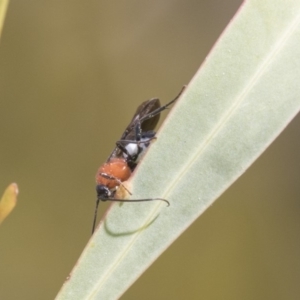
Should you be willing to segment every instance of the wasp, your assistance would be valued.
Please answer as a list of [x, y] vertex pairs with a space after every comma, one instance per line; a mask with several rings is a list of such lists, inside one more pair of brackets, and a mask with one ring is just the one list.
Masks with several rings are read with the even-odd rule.
[[115, 194], [118, 187], [122, 185], [127, 191], [131, 196], [131, 194], [122, 183], [123, 182], [129, 179], [132, 173], [151, 142], [155, 137], [156, 132], [154, 130], [159, 120], [161, 112], [165, 110], [177, 100], [182, 93], [185, 87], [185, 85], [178, 95], [171, 101], [161, 107], [159, 98], [153, 98], [142, 103], [137, 109], [131, 121], [120, 138], [116, 143], [116, 147], [112, 152], [105, 163], [100, 166], [96, 174], [96, 187], [97, 197], [92, 230], [93, 234], [96, 225], [97, 213], [100, 201], [133, 202], [141, 202], [158, 200], [166, 202], [169, 207], [169, 202], [165, 199], [159, 198], [137, 199], [131, 200], [115, 198]]

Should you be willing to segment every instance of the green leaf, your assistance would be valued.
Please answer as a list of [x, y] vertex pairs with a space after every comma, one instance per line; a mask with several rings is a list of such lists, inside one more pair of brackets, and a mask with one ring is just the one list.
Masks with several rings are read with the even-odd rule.
[[90, 241], [75, 268], [56, 299], [117, 299], [160, 254], [207, 208], [243, 173], [277, 136], [297, 113], [300, 107], [300, 1], [258, 0], [246, 2], [228, 27], [199, 71], [195, 76], [165, 122], [157, 137], [128, 186], [133, 194], [132, 198], [163, 197], [171, 202], [170, 208], [162, 202], [114, 204], [105, 217], [96, 233]]

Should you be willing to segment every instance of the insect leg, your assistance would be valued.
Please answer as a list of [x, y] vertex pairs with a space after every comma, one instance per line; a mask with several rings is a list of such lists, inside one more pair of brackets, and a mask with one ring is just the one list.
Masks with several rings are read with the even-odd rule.
[[137, 121], [135, 127], [136, 135], [136, 139], [139, 140], [141, 138], [142, 132], [141, 124], [145, 121], [159, 114], [166, 109], [178, 99], [183, 92], [186, 86], [183, 86], [183, 87], [177, 96], [172, 100], [168, 103], [160, 107], [159, 107], [150, 113], [142, 117], [138, 120]]
[[131, 195], [133, 194], [123, 185], [122, 181], [114, 176], [110, 175], [106, 173], [100, 173], [99, 176], [101, 176], [106, 179], [113, 180], [114, 180], [118, 183], [119, 187], [121, 184], [127, 192]]
[[[121, 151], [127, 155], [127, 159], [130, 160], [134, 161], [139, 154], [143, 151], [143, 148], [147, 148], [152, 140], [156, 139], [154, 131], [148, 131], [146, 132], [142, 132], [142, 137], [138, 140], [125, 140], [127, 139], [117, 141], [116, 144], [117, 148]], [[137, 146], [137, 150], [136, 148], [135, 153], [130, 152], [130, 148], [126, 148], [132, 144], [136, 144]], [[144, 147], [141, 147], [142, 144], [144, 144]]]

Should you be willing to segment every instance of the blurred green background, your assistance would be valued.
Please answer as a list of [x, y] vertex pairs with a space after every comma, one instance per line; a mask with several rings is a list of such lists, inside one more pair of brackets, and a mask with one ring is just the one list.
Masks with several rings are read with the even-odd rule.
[[[95, 199], [94, 178], [98, 166], [107, 158], [138, 105], [146, 99], [157, 96], [165, 103], [175, 96], [183, 85], [188, 83], [242, 2], [237, 0], [167, 1], [58, 1], [27, 0], [10, 2], [0, 46], [0, 93], [1, 97], [0, 122], [0, 188], [1, 194], [9, 183], [17, 182], [20, 189], [19, 201], [15, 210], [0, 228], [0, 300], [23, 299], [53, 299], [82, 251], [90, 236]], [[300, 289], [300, 202], [300, 149], [299, 134], [300, 120], [299, 115], [281, 135], [240, 179], [157, 260], [154, 264], [124, 295], [121, 299], [299, 299]], [[100, 215], [108, 206], [101, 203]]]

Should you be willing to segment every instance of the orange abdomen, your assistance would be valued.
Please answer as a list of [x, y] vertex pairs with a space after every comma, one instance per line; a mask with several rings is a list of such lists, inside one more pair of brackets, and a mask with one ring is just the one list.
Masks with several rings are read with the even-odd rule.
[[119, 184], [118, 180], [122, 182], [128, 180], [131, 175], [131, 171], [125, 160], [120, 158], [113, 158], [108, 162], [104, 163], [98, 170], [96, 176], [96, 182], [98, 185], [102, 185], [106, 186], [110, 189], [111, 189], [119, 185]]

